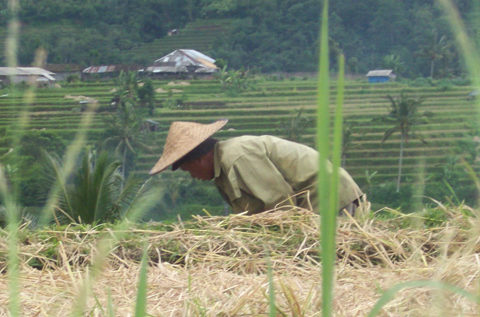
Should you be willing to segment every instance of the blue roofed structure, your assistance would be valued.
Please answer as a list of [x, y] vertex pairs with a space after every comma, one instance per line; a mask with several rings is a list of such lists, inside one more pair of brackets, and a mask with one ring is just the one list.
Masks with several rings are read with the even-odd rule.
[[391, 69], [386, 69], [388, 70], [370, 70], [367, 74], [368, 82], [371, 83], [382, 83], [391, 81], [395, 80], [396, 76]]

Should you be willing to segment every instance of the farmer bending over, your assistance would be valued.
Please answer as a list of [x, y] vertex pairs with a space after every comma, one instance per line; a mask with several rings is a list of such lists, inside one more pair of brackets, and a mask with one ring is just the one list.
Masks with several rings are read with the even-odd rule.
[[[247, 211], [251, 214], [269, 210], [282, 205], [293, 205], [312, 210], [317, 210], [317, 185], [316, 180], [318, 168], [318, 152], [307, 146], [273, 136], [244, 136], [236, 137], [223, 141], [218, 141], [211, 136], [225, 125], [228, 120], [219, 120], [210, 124], [177, 121], [172, 123], [169, 130], [161, 157], [148, 174], [153, 175], [163, 171], [171, 165], [173, 170], [180, 169], [190, 172], [192, 177], [203, 180], [213, 180], [220, 193], [232, 208], [234, 212], [242, 212]], [[339, 201], [340, 211], [346, 210], [353, 215], [360, 204], [363, 193], [348, 173], [341, 167], [339, 174]]]

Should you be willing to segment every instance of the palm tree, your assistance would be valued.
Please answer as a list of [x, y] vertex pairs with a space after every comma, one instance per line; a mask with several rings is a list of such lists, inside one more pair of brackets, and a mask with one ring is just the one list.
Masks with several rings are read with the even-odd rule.
[[424, 143], [426, 142], [421, 135], [415, 134], [413, 130], [415, 126], [422, 124], [427, 123], [427, 117], [429, 117], [433, 114], [429, 112], [419, 113], [418, 110], [419, 106], [423, 103], [424, 99], [422, 98], [415, 98], [407, 97], [403, 91], [398, 98], [394, 98], [388, 94], [387, 98], [389, 98], [391, 110], [389, 114], [380, 118], [384, 122], [388, 124], [394, 125], [386, 130], [382, 139], [382, 143], [386, 141], [391, 136], [396, 132], [400, 132], [400, 148], [398, 168], [398, 174], [396, 191], [399, 192], [402, 173], [402, 167], [404, 147], [404, 143], [408, 143], [408, 139], [411, 137], [415, 137], [419, 139]]
[[109, 148], [113, 147], [115, 152], [120, 158], [122, 163], [121, 168], [121, 174], [125, 180], [127, 176], [127, 168], [130, 162], [137, 152], [137, 148], [141, 147], [148, 150], [151, 149], [143, 142], [142, 123], [143, 119], [140, 112], [137, 108], [138, 98], [138, 88], [136, 75], [128, 73], [121, 73], [117, 83], [119, 87], [116, 91], [113, 100], [116, 107], [116, 112], [111, 116], [105, 118], [107, 127], [105, 134], [103, 145]]
[[[119, 171], [121, 163], [117, 160], [111, 157], [106, 151], [97, 156], [94, 151], [87, 151], [84, 156], [79, 167], [72, 176], [70, 182], [60, 182], [59, 201], [57, 208], [71, 221], [81, 223], [95, 223], [115, 220], [121, 218], [129, 204], [133, 199], [139, 186], [138, 181], [131, 179], [122, 187], [123, 179]], [[65, 179], [62, 175], [62, 162], [57, 158], [47, 154], [47, 158], [54, 172], [55, 177], [50, 181]]]
[[404, 64], [398, 55], [392, 54], [390, 54], [383, 57], [383, 66], [387, 69], [392, 69], [396, 74], [402, 73], [402, 72], [404, 68]]
[[434, 79], [433, 78], [435, 71], [435, 63], [443, 59], [447, 58], [450, 53], [451, 43], [445, 35], [439, 36], [437, 31], [434, 30], [430, 39], [423, 45], [418, 53], [421, 56], [427, 59], [430, 63], [430, 78]]
[[107, 148], [113, 147], [115, 152], [121, 159], [121, 175], [125, 178], [127, 174], [127, 170], [129, 155], [132, 156], [136, 154], [136, 148], [140, 145], [144, 145], [142, 141], [141, 121], [134, 109], [132, 104], [125, 102], [120, 102], [116, 113], [109, 117], [105, 118], [106, 124], [107, 124], [106, 135], [103, 145]]

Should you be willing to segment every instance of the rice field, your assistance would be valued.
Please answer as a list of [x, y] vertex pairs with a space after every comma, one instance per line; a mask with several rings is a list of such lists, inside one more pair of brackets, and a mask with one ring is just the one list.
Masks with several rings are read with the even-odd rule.
[[[351, 129], [350, 145], [346, 152], [346, 169], [362, 184], [366, 182], [364, 170], [377, 171], [376, 181], [394, 180], [399, 150], [399, 135], [394, 135], [385, 143], [380, 142], [388, 126], [374, 119], [389, 112], [387, 95], [396, 96], [403, 92], [412, 97], [425, 98], [420, 110], [433, 113], [428, 123], [417, 127], [417, 132], [425, 138], [426, 144], [415, 138], [410, 140], [405, 149], [405, 174], [408, 179], [418, 174], [419, 162], [426, 161], [426, 173], [437, 173], [457, 146], [458, 142], [469, 138], [469, 133], [474, 130], [475, 101], [467, 97], [474, 87], [454, 84], [419, 87], [415, 87], [407, 83], [369, 84], [364, 80], [346, 81], [344, 101], [344, 121]], [[219, 81], [214, 79], [180, 80], [154, 80], [156, 107], [155, 114], [150, 118], [160, 123], [160, 130], [147, 137], [152, 141], [153, 151], [140, 153], [136, 171], [144, 176], [157, 158], [170, 123], [175, 120], [210, 122], [219, 118], [229, 118], [229, 125], [218, 134], [221, 139], [245, 134], [270, 134], [284, 136], [286, 132], [284, 126], [301, 110], [306, 123], [302, 128], [303, 142], [314, 145], [316, 106], [316, 78], [277, 79], [263, 76], [256, 79], [253, 89], [234, 96], [227, 96], [222, 89]], [[0, 100], [0, 127], [7, 127], [13, 132], [20, 109], [31, 109], [28, 129], [51, 131], [70, 140], [78, 129], [83, 114], [81, 102], [97, 101], [100, 106], [89, 129], [90, 142], [95, 142], [105, 127], [103, 117], [109, 113], [109, 107], [116, 84], [111, 81], [68, 83], [56, 88], [37, 89], [33, 103], [26, 104], [22, 94], [18, 92], [3, 91]], [[184, 106], [174, 109], [164, 107], [167, 101], [177, 98], [181, 99]], [[333, 81], [330, 90], [330, 102], [333, 110], [337, 86]]]

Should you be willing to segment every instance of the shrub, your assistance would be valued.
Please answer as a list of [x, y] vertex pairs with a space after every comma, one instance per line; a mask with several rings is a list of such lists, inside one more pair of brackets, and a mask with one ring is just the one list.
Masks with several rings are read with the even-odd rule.
[[[123, 217], [125, 212], [132, 200], [139, 187], [139, 182], [131, 178], [123, 186], [123, 178], [119, 170], [121, 163], [109, 155], [109, 152], [103, 152], [98, 155], [92, 151], [88, 151], [84, 155], [80, 164], [73, 174], [71, 178], [67, 183], [61, 182], [59, 198], [60, 206], [70, 222], [88, 223], [109, 222]], [[66, 179], [62, 173], [61, 162], [56, 158], [49, 156], [50, 163], [58, 179]]]

